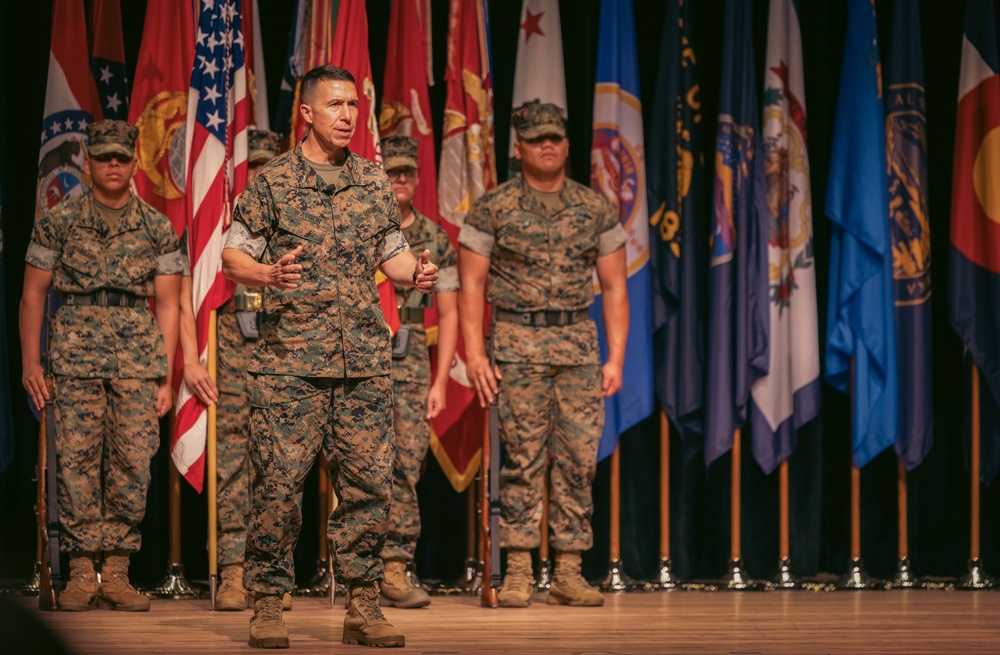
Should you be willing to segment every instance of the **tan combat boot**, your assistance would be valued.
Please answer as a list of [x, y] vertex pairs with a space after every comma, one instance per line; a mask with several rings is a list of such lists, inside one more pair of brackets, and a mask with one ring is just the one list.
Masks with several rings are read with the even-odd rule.
[[274, 595], [256, 597], [254, 604], [254, 614], [250, 622], [249, 646], [257, 648], [289, 648], [288, 632], [282, 619], [282, 602], [281, 597]]
[[534, 589], [533, 584], [531, 554], [526, 550], [508, 550], [506, 559], [507, 567], [502, 587], [498, 595], [499, 607], [527, 607], [530, 603]]
[[388, 647], [402, 647], [406, 644], [404, 635], [386, 620], [379, 607], [379, 586], [377, 582], [363, 584], [352, 584], [348, 594], [348, 607], [343, 628], [343, 643], [369, 646]]
[[149, 598], [137, 591], [128, 581], [129, 555], [119, 552], [114, 553], [106, 553], [101, 574], [101, 583], [98, 589], [98, 603], [100, 607], [122, 611], [147, 611], [151, 608]]
[[380, 603], [401, 608], [419, 608], [429, 605], [431, 600], [426, 591], [414, 585], [407, 571], [407, 562], [400, 560], [386, 560], [384, 564], [385, 572], [381, 587], [381, 594]]
[[223, 565], [221, 572], [221, 583], [215, 598], [215, 611], [241, 611], [247, 608], [247, 595], [242, 583], [243, 573], [243, 563]]
[[92, 556], [88, 553], [76, 553], [71, 555], [69, 560], [70, 574], [68, 583], [58, 598], [58, 609], [66, 611], [84, 611], [95, 608], [97, 604], [97, 592], [98, 586]]
[[601, 606], [605, 603], [602, 594], [595, 588], [589, 585], [581, 574], [581, 557], [579, 552], [559, 552], [556, 556], [556, 567], [546, 603], [553, 605], [588, 606]]

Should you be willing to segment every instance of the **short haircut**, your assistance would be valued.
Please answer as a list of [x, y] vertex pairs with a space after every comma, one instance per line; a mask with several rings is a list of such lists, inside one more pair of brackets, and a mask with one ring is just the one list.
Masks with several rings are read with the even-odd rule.
[[307, 104], [311, 101], [315, 87], [321, 82], [325, 80], [350, 82], [352, 84], [356, 84], [354, 76], [347, 70], [339, 67], [328, 65], [316, 67], [307, 72], [302, 79], [300, 90], [300, 99], [302, 103]]

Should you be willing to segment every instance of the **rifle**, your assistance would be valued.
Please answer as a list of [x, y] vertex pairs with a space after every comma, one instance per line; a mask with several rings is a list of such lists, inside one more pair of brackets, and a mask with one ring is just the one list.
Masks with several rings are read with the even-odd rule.
[[[59, 539], [60, 528], [57, 497], [56, 430], [54, 399], [54, 382], [51, 371], [50, 357], [47, 352], [44, 358], [46, 382], [50, 398], [41, 409], [39, 420], [38, 459], [36, 467], [37, 489], [36, 505], [38, 534], [39, 610], [58, 610], [57, 594], [53, 582], [61, 579], [60, 564]], [[51, 291], [46, 298], [46, 321], [52, 300]]]
[[[481, 595], [481, 607], [498, 607], [498, 591], [501, 586], [499, 528], [501, 505], [499, 494], [500, 460], [498, 393], [489, 406], [488, 427], [484, 434], [481, 464], [482, 527], [484, 539], [483, 581]], [[487, 342], [491, 371], [495, 370], [496, 360], [493, 347], [495, 328], [495, 313], [491, 313], [489, 336]]]

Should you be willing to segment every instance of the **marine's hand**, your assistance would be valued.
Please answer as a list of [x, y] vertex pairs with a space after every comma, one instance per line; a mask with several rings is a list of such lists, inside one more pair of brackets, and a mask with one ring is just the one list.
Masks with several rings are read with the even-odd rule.
[[623, 377], [622, 366], [609, 362], [602, 367], [602, 392], [605, 397], [609, 397], [621, 390]]
[[423, 293], [431, 293], [438, 279], [438, 266], [430, 262], [430, 251], [425, 249], [417, 261], [415, 271], [416, 274], [415, 283], [416, 288]]
[[302, 254], [303, 250], [302, 246], [297, 246], [285, 254], [274, 264], [268, 267], [266, 285], [285, 290], [297, 289], [297, 282], [301, 277], [302, 265], [294, 263], [297, 257]]
[[35, 363], [34, 365], [23, 367], [22, 383], [37, 410], [41, 410], [49, 398], [49, 394], [44, 375], [44, 370], [40, 363]]
[[185, 362], [183, 371], [185, 385], [206, 405], [210, 405], [218, 401], [219, 396], [216, 384], [212, 379], [207, 370], [198, 361], [193, 362]]
[[158, 385], [156, 393], [155, 406], [158, 417], [163, 417], [171, 409], [172, 403], [172, 392], [169, 382], [165, 380]]
[[[447, 406], [446, 396], [447, 376], [442, 376], [439, 372], [439, 379], [431, 387], [428, 395], [427, 416], [428, 419], [436, 418]], [[443, 384], [438, 382], [443, 380]]]
[[499, 389], [498, 381], [502, 378], [498, 367], [490, 365], [489, 359], [485, 355], [481, 355], [470, 358], [467, 363], [467, 373], [469, 378], [474, 384], [481, 406], [485, 407], [494, 402]]

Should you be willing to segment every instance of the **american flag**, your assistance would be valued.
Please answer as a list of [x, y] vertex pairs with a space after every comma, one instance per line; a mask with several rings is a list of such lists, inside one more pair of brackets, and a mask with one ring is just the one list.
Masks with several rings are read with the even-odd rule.
[[[193, 304], [196, 316], [198, 344], [202, 363], [207, 363], [207, 345], [210, 313], [230, 299], [233, 289], [221, 273], [221, 256], [235, 198], [247, 182], [247, 129], [250, 111], [241, 16], [241, 0], [201, 0], [196, 37], [195, 56], [189, 93], [186, 132], [187, 185], [189, 203], [188, 226], [188, 244], [192, 270]], [[189, 483], [200, 492], [203, 484], [207, 420], [207, 408], [182, 384], [177, 399], [177, 413], [171, 445], [172, 459]]]

